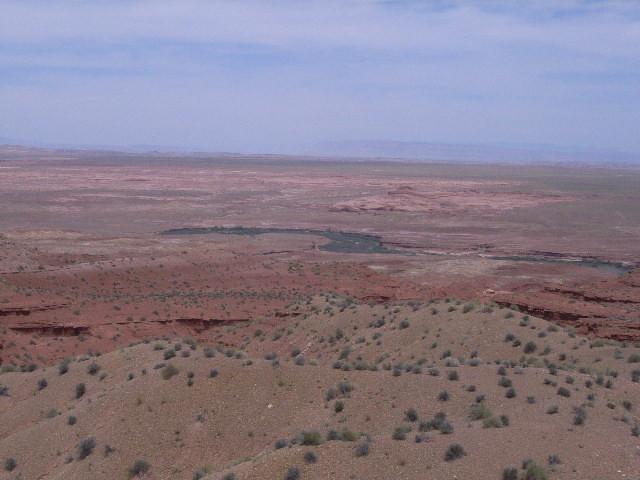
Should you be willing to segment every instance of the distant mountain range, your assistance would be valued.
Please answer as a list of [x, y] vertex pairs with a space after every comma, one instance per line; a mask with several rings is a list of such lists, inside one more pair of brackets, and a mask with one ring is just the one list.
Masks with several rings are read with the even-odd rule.
[[575, 148], [544, 145], [506, 145], [458, 144], [427, 142], [369, 141], [342, 141], [340, 142], [325, 142], [318, 145], [312, 153], [333, 156], [341, 156], [363, 158], [391, 158], [421, 161], [444, 161], [516, 163], [585, 163], [612, 164], [640, 164], [640, 154], [621, 152], [590, 150]]
[[537, 164], [586, 164], [609, 165], [640, 165], [640, 154], [636, 153], [586, 149], [548, 145], [474, 144], [461, 144], [429, 142], [379, 141], [339, 141], [323, 142], [307, 148], [286, 150], [281, 152], [258, 152], [249, 150], [233, 152], [165, 145], [83, 145], [53, 144], [26, 142], [0, 137], [0, 147], [9, 145], [27, 148], [36, 148], [60, 150], [83, 150], [120, 152], [134, 154], [174, 154], [204, 156], [217, 155], [231, 156], [238, 155], [273, 155], [341, 158], [438, 162]]

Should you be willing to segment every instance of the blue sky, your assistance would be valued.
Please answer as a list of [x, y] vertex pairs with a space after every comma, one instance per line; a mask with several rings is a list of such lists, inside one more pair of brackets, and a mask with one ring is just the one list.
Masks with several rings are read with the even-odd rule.
[[79, 145], [162, 145], [196, 149], [254, 152], [304, 152], [323, 142], [362, 140], [463, 143], [547, 144], [640, 153], [640, 1], [481, 1], [320, 1], [284, 0], [262, 1], [54, 1], [0, 1], [0, 138], [31, 142]]

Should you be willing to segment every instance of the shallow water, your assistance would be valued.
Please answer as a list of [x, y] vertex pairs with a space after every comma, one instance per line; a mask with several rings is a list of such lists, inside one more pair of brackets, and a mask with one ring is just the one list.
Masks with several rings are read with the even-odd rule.
[[[167, 230], [160, 233], [164, 235], [174, 235], [217, 234], [254, 236], [268, 233], [283, 234], [312, 235], [325, 237], [330, 241], [318, 248], [323, 251], [343, 253], [375, 253], [392, 254], [415, 255], [415, 252], [408, 252], [386, 247], [379, 236], [367, 234], [326, 230], [283, 228], [229, 227], [188, 227]], [[631, 271], [633, 267], [622, 263], [588, 258], [568, 258], [538, 255], [492, 256], [488, 255], [482, 257], [494, 260], [506, 260], [516, 262], [535, 262], [569, 264], [602, 270], [620, 275]], [[437, 254], [443, 256], [449, 256], [446, 254]]]
[[319, 250], [344, 253], [376, 253], [397, 254], [403, 252], [385, 247], [378, 236], [365, 234], [324, 230], [277, 228], [226, 227], [195, 227], [193, 228], [185, 228], [173, 229], [161, 232], [164, 235], [181, 235], [204, 234], [216, 233], [217, 234], [240, 235], [256, 236], [256, 235], [273, 233], [280, 234], [290, 234], [323, 236], [330, 241], [326, 244], [319, 246]]
[[590, 258], [564, 258], [548, 257], [532, 255], [517, 255], [515, 256], [487, 256], [486, 258], [497, 260], [505, 260], [517, 262], [535, 262], [550, 263], [569, 264], [598, 269], [619, 275], [627, 273], [634, 269], [633, 267], [622, 263], [603, 260], [599, 260]]

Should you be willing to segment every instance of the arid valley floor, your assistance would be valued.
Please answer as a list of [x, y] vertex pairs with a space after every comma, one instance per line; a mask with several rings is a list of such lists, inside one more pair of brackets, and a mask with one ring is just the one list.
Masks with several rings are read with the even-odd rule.
[[263, 156], [138, 154], [0, 147], [0, 479], [398, 479], [595, 480], [640, 478], [640, 168], [624, 167], [443, 164]]

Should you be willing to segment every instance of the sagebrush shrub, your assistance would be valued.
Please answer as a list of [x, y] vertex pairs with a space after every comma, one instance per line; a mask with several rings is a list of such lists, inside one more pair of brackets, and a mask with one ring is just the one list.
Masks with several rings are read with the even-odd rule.
[[75, 398], [78, 399], [79, 399], [84, 395], [86, 391], [86, 387], [84, 383], [80, 383], [76, 385], [75, 390]]
[[128, 469], [129, 477], [138, 477], [147, 473], [150, 469], [150, 464], [144, 460], [139, 459], [134, 462], [134, 464]]
[[78, 460], [83, 460], [92, 453], [95, 448], [96, 444], [95, 438], [89, 437], [80, 441], [77, 447], [77, 454]]
[[463, 457], [466, 453], [463, 447], [459, 444], [455, 443], [450, 445], [447, 449], [444, 457], [445, 461], [452, 461]]

